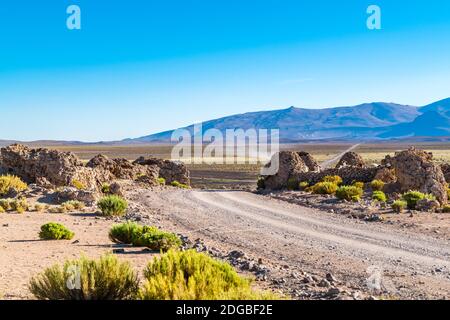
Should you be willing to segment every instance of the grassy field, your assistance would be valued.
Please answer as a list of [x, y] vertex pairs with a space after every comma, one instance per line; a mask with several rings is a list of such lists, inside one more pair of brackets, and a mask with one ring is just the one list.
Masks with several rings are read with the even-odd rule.
[[[210, 188], [214, 188], [251, 186], [255, 185], [261, 166], [260, 164], [188, 164], [191, 174], [192, 182], [195, 187]], [[98, 154], [103, 154], [111, 158], [124, 158], [133, 160], [141, 156], [170, 159], [172, 147], [167, 145], [141, 145], [115, 146], [90, 145], [86, 146], [53, 146], [48, 148], [74, 152], [77, 156], [86, 161]], [[436, 161], [443, 162], [450, 162], [450, 143], [422, 142], [424, 143], [379, 143], [363, 144], [353, 151], [360, 154], [368, 164], [378, 164], [387, 154], [394, 155], [395, 152], [406, 149], [411, 146], [433, 152]], [[287, 144], [280, 146], [280, 150], [305, 151], [311, 153], [320, 163], [332, 158], [350, 147], [352, 143], [306, 143], [304, 144]]]

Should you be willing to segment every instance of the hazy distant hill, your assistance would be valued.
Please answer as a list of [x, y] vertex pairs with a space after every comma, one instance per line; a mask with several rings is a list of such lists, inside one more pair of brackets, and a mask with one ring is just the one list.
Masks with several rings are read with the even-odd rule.
[[[390, 103], [369, 103], [351, 107], [342, 107], [322, 109], [308, 109], [291, 107], [287, 109], [270, 111], [256, 112], [234, 115], [204, 122], [203, 129], [215, 128], [223, 131], [227, 129], [240, 128], [245, 129], [254, 128], [258, 129], [263, 128], [280, 129], [280, 141], [289, 141], [329, 139], [349, 139], [374, 138], [383, 132], [383, 128], [414, 121], [421, 113], [417, 107]], [[154, 142], [169, 141], [173, 130], [168, 131], [139, 138], [123, 140], [127, 142]], [[192, 132], [193, 126], [189, 126], [185, 128]]]

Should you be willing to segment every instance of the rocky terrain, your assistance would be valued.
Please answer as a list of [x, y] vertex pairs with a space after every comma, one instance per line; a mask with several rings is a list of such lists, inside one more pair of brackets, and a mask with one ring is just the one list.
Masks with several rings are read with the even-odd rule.
[[[30, 203], [39, 202], [56, 206], [69, 199], [82, 201], [88, 206], [82, 210], [67, 213], [33, 212], [0, 214], [1, 235], [0, 240], [0, 293], [5, 299], [30, 298], [26, 285], [31, 275], [56, 262], [85, 253], [96, 257], [106, 251], [112, 251], [122, 259], [128, 259], [140, 269], [155, 253], [144, 249], [114, 244], [108, 239], [106, 230], [117, 221], [130, 220], [178, 233], [183, 242], [183, 249], [192, 248], [229, 262], [240, 272], [256, 279], [255, 285], [281, 292], [295, 299], [441, 299], [450, 297], [450, 216], [439, 211], [447, 202], [447, 166], [435, 164], [431, 154], [415, 149], [405, 150], [385, 159], [379, 167], [368, 167], [356, 153], [345, 154], [335, 168], [322, 168], [316, 160], [305, 152], [280, 152], [280, 169], [277, 175], [263, 178], [265, 188], [255, 192], [179, 189], [170, 185], [176, 181], [189, 185], [189, 173], [183, 164], [166, 160], [140, 158], [133, 162], [122, 159], [112, 159], [99, 155], [84, 164], [74, 154], [43, 149], [30, 149], [18, 144], [1, 149], [1, 172], [16, 174], [29, 183], [28, 189], [6, 197], [25, 197]], [[399, 198], [403, 191], [411, 189], [434, 194], [437, 213], [422, 213], [410, 209], [404, 214], [395, 214], [387, 204], [373, 202], [367, 190], [359, 202], [343, 201], [332, 195], [319, 195], [304, 191], [286, 190], [290, 181], [307, 181], [312, 184], [329, 175], [340, 175], [344, 183], [359, 182], [369, 184], [374, 179], [385, 181], [384, 189], [391, 199]], [[129, 203], [126, 215], [121, 218], [105, 218], [97, 215], [95, 205], [105, 183], [109, 184], [109, 192], [122, 195]], [[37, 240], [37, 231], [42, 223], [58, 220], [76, 231], [77, 237], [69, 243]]]

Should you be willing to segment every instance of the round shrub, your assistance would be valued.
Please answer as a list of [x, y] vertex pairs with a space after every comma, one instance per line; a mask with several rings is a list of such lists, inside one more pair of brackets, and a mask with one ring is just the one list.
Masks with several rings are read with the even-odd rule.
[[384, 189], [385, 183], [383, 181], [379, 180], [373, 180], [370, 184], [372, 190], [375, 191], [382, 191]]
[[166, 185], [166, 179], [162, 177], [159, 177], [157, 180], [158, 184], [163, 185], [163, 186]]
[[0, 213], [5, 213], [6, 211], [7, 210], [3, 209], [4, 208], [0, 206]]
[[128, 222], [115, 225], [111, 228], [109, 233], [109, 237], [112, 241], [116, 243], [127, 244], [131, 244], [133, 239], [137, 233], [142, 233], [142, 229], [143, 227], [136, 223], [127, 221]]
[[149, 263], [144, 272], [146, 280], [140, 294], [140, 298], [146, 300], [235, 300], [274, 299], [280, 298], [271, 293], [262, 291], [256, 291], [251, 288], [251, 281], [238, 275], [230, 264], [216, 260], [205, 254], [196, 252], [195, 250], [189, 250], [187, 251], [171, 251], [159, 257], [156, 257]]
[[181, 182], [176, 181], [172, 181], [171, 184], [171, 186], [184, 189], [189, 189], [190, 187], [188, 185], [180, 183]]
[[20, 179], [19, 177], [12, 175], [2, 175], [4, 176], [0, 176], [0, 196], [7, 196], [11, 193], [16, 193], [24, 191], [27, 189], [27, 184]]
[[302, 191], [306, 190], [309, 186], [309, 182], [305, 181], [303, 181], [299, 183], [299, 190], [303, 190]]
[[445, 213], [450, 213], [450, 205], [444, 205], [442, 209], [442, 212]]
[[182, 243], [178, 236], [173, 233], [162, 231], [157, 228], [153, 226], [143, 226], [142, 228], [136, 229], [132, 232], [131, 243], [134, 246], [142, 247], [146, 247], [152, 250], [163, 251], [167, 251], [171, 249], [175, 249], [180, 247]]
[[315, 194], [334, 194], [336, 191], [338, 187], [335, 183], [331, 182], [320, 182], [311, 187], [311, 192]]
[[109, 194], [110, 192], [110, 184], [106, 183], [103, 183], [101, 186], [101, 192], [104, 194]]
[[106, 255], [97, 260], [90, 260], [84, 257], [80, 259], [71, 261], [71, 260], [66, 261], [63, 266], [57, 265], [46, 269], [41, 273], [32, 278], [29, 285], [30, 292], [38, 299], [45, 300], [124, 300], [136, 298], [139, 288], [139, 282], [137, 274], [133, 270], [128, 262], [119, 262], [115, 256], [111, 255]]
[[116, 195], [108, 195], [99, 200], [97, 204], [98, 207], [101, 211], [103, 216], [120, 216], [124, 215], [128, 206], [127, 201], [121, 197]]
[[343, 181], [341, 177], [336, 175], [334, 176], [326, 175], [328, 176], [323, 177], [321, 181], [324, 182], [330, 182], [335, 184], [339, 186], [340, 185], [344, 182]]
[[407, 206], [407, 202], [402, 200], [396, 200], [391, 206], [394, 212], [400, 213], [404, 211]]
[[402, 200], [406, 201], [408, 209], [414, 210], [416, 206], [418, 201], [424, 199], [435, 200], [435, 198], [433, 195], [427, 194], [417, 191], [411, 191], [407, 192], [402, 195]]
[[26, 199], [24, 198], [18, 198], [20, 199], [15, 199], [10, 202], [10, 205], [11, 211], [14, 211], [18, 213], [23, 213], [29, 209], [29, 205]]
[[363, 194], [363, 190], [355, 186], [340, 186], [336, 191], [336, 196], [338, 199], [350, 201], [354, 201], [356, 202], [360, 200]]
[[365, 183], [356, 181], [352, 183], [352, 185], [363, 190], [364, 190]]
[[287, 184], [287, 189], [292, 191], [297, 190], [298, 190], [299, 186], [299, 183], [297, 179], [293, 177], [292, 177], [288, 179]]
[[72, 232], [63, 225], [62, 224], [50, 222], [41, 226], [41, 230], [39, 234], [40, 239], [47, 240], [71, 240], [75, 234]]
[[372, 195], [372, 200], [378, 201], [379, 202], [383, 202], [383, 203], [387, 201], [387, 197], [386, 194], [382, 191], [374, 191]]

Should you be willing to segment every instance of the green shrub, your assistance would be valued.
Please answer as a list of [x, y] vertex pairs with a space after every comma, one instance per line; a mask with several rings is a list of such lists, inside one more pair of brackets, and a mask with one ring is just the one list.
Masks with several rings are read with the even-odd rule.
[[61, 205], [59, 206], [54, 206], [49, 208], [48, 211], [50, 213], [67, 213], [67, 211], [68, 211], [66, 206]]
[[5, 211], [10, 211], [11, 209], [11, 201], [12, 203], [13, 199], [0, 199], [0, 207]]
[[404, 211], [407, 206], [407, 202], [402, 200], [396, 200], [391, 206], [394, 212], [400, 213]]
[[372, 200], [378, 201], [379, 202], [383, 202], [383, 203], [387, 201], [387, 197], [386, 194], [382, 191], [374, 191], [372, 195]]
[[0, 205], [0, 213], [4, 213], [7, 211], [2, 207]]
[[131, 244], [133, 239], [137, 233], [142, 233], [142, 229], [143, 227], [133, 222], [127, 222], [120, 224], [114, 225], [111, 229], [109, 233], [109, 237], [113, 242], [118, 243], [127, 244]]
[[12, 175], [2, 175], [4, 176], [0, 176], [0, 196], [5, 196], [9, 194], [10, 192], [14, 192], [16, 193], [24, 191], [27, 189], [27, 184], [22, 181], [19, 177]]
[[99, 200], [97, 204], [98, 208], [99, 208], [104, 216], [120, 216], [124, 215], [128, 206], [127, 201], [121, 197], [120, 197], [116, 195], [108, 195]]
[[306, 190], [309, 186], [309, 182], [305, 181], [303, 181], [299, 183], [299, 190], [306, 191]]
[[124, 300], [136, 298], [139, 288], [139, 281], [137, 275], [128, 262], [120, 262], [114, 255], [106, 255], [97, 260], [90, 260], [83, 257], [77, 260], [69, 260], [65, 262], [63, 266], [57, 265], [46, 269], [31, 280], [29, 286], [30, 291], [37, 299], [48, 300]]
[[61, 204], [62, 207], [66, 207], [65, 208], [67, 211], [80, 210], [84, 209], [85, 205], [83, 202], [76, 200], [69, 200], [71, 201], [67, 201]]
[[258, 190], [262, 190], [265, 189], [265, 178], [263, 177], [259, 177], [257, 181], [257, 188]]
[[364, 190], [365, 183], [356, 181], [352, 183], [352, 185], [363, 190]]
[[334, 194], [336, 191], [338, 187], [335, 183], [331, 182], [320, 182], [311, 187], [311, 192], [315, 194]]
[[173, 181], [172, 183], [171, 181], [171, 186], [179, 188], [187, 189], [191, 188], [188, 185], [184, 184], [183, 184], [177, 181]]
[[370, 184], [372, 190], [375, 191], [382, 191], [384, 189], [385, 183], [383, 181], [379, 180], [373, 180]]
[[157, 180], [158, 184], [163, 185], [163, 186], [166, 185], [166, 179], [162, 177], [159, 177]]
[[24, 198], [20, 198], [18, 199], [14, 199], [14, 200], [10, 202], [11, 211], [14, 211], [18, 213], [23, 213], [29, 209], [29, 205], [26, 199]]
[[230, 264], [216, 260], [205, 254], [196, 252], [195, 250], [189, 250], [187, 251], [171, 251], [159, 257], [156, 257], [149, 263], [144, 272], [146, 280], [140, 294], [140, 298], [146, 300], [242, 300], [275, 299], [279, 298], [275, 294], [262, 291], [256, 291], [251, 288], [251, 281], [238, 275]]
[[290, 178], [289, 178], [286, 185], [288, 190], [295, 191], [293, 190], [298, 190], [299, 186], [299, 183], [297, 179], [293, 177], [292, 177]]
[[362, 189], [355, 186], [340, 186], [336, 191], [336, 196], [338, 199], [350, 201], [354, 201], [356, 202], [360, 200], [363, 194], [363, 190]]
[[72, 186], [79, 190], [85, 190], [87, 189], [86, 185], [82, 182], [78, 180], [74, 179], [72, 181]]
[[342, 184], [343, 182], [342, 178], [341, 177], [336, 175], [334, 176], [326, 175], [328, 176], [323, 177], [321, 181], [322, 182], [330, 182], [336, 184], [338, 186]]
[[450, 205], [444, 205], [442, 209], [442, 212], [445, 213], [450, 213]]
[[408, 208], [413, 210], [414, 208], [415, 210], [416, 205], [419, 200], [426, 199], [435, 200], [434, 196], [429, 194], [425, 194], [421, 192], [417, 191], [410, 191], [408, 192], [403, 194], [402, 196], [402, 200], [406, 201], [407, 205]]
[[447, 195], [449, 201], [450, 199], [450, 188], [447, 188]]
[[71, 240], [75, 234], [72, 232], [63, 225], [62, 224], [50, 222], [41, 226], [41, 230], [39, 234], [40, 239], [47, 240]]
[[34, 210], [37, 212], [43, 212], [48, 209], [48, 205], [43, 204], [39, 203], [36, 203], [34, 206]]
[[101, 186], [101, 192], [104, 194], [109, 194], [110, 192], [110, 184], [106, 183], [103, 183]]

